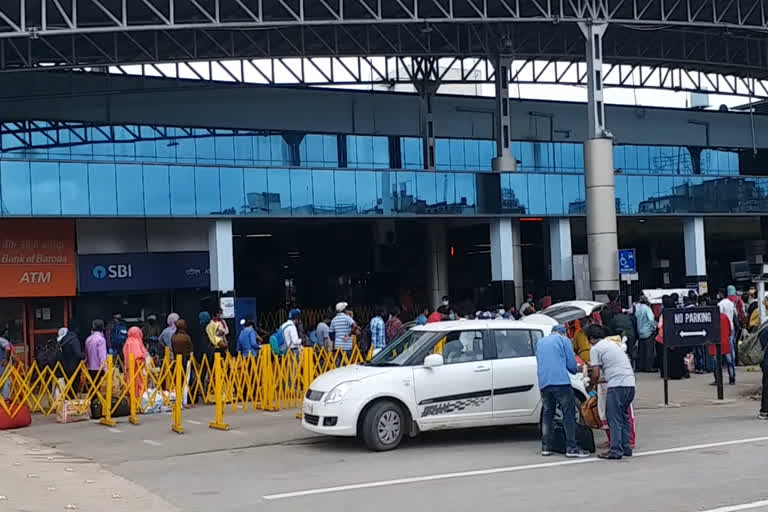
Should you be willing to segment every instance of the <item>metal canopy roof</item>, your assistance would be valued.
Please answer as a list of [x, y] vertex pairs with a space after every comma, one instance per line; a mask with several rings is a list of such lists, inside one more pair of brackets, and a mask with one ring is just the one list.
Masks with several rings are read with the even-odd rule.
[[412, 56], [487, 57], [501, 52], [519, 59], [583, 61], [585, 44], [576, 22], [597, 19], [610, 23], [604, 41], [604, 62], [616, 64], [659, 66], [757, 79], [768, 78], [768, 17], [763, 0], [236, 0], [6, 0], [0, 3], [0, 69], [9, 70], [49, 67], [75, 67], [197, 60], [335, 56]]

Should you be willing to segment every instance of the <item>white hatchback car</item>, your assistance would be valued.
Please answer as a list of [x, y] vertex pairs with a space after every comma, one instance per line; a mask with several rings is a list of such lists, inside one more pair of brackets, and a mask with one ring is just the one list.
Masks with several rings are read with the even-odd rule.
[[[541, 406], [534, 344], [557, 324], [588, 315], [603, 304], [594, 302], [580, 301], [555, 305], [540, 314], [529, 316], [524, 321], [506, 320], [474, 320], [441, 322], [415, 327], [381, 351], [367, 364], [344, 367], [325, 373], [314, 380], [304, 398], [302, 426], [313, 432], [335, 436], [359, 436], [371, 450], [381, 451], [396, 448], [406, 434], [413, 436], [421, 431], [519, 424], [539, 424]], [[586, 399], [584, 375], [572, 376], [571, 383], [578, 400]], [[550, 310], [558, 315], [547, 316]]]

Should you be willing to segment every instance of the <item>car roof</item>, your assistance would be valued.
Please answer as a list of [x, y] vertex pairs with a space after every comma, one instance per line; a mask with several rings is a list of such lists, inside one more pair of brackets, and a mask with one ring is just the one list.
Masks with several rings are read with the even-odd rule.
[[524, 322], [516, 320], [498, 319], [482, 319], [478, 320], [462, 320], [434, 322], [414, 327], [410, 330], [416, 331], [435, 332], [444, 332], [457, 330], [480, 329], [531, 329], [532, 324], [543, 327], [551, 324], [544, 323]]

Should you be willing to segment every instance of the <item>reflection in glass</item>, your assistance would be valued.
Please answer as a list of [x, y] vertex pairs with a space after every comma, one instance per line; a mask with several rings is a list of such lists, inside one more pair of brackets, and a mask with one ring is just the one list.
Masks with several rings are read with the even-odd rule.
[[345, 171], [336, 171], [334, 174], [335, 196], [335, 209], [337, 215], [353, 215], [357, 213], [356, 200], [356, 178], [357, 172]]
[[401, 164], [403, 169], [423, 169], [423, 158], [422, 139], [413, 137], [400, 137], [401, 151]]
[[389, 153], [388, 138], [384, 136], [372, 136], [350, 135], [347, 138], [347, 149], [348, 167], [355, 168], [389, 168]]
[[114, 164], [88, 164], [89, 201], [91, 215], [117, 215], [117, 201], [118, 195], [116, 185], [116, 173]]
[[245, 199], [243, 179], [243, 169], [230, 167], [220, 167], [219, 174], [220, 181], [219, 186], [221, 197], [221, 208], [220, 213], [224, 215], [238, 215], [242, 214], [245, 208]]
[[198, 215], [215, 215], [220, 213], [221, 209], [221, 203], [219, 173], [218, 167], [206, 167], [200, 166], [195, 168], [196, 203]]
[[61, 215], [59, 172], [59, 163], [38, 162], [31, 168], [32, 196], [32, 215]]
[[512, 213], [527, 214], [530, 210], [530, 204], [528, 190], [528, 174], [518, 173], [503, 173], [501, 176], [501, 210], [505, 213]]
[[308, 170], [292, 169], [286, 172], [290, 172], [291, 200], [291, 214], [295, 216], [308, 216], [313, 215], [314, 209], [312, 191], [312, 171]]
[[145, 206], [143, 166], [141, 165], [118, 164], [116, 167], [117, 194], [117, 214], [124, 216], [136, 215], [134, 216], [144, 215], [145, 211]]
[[[77, 163], [61, 162], [59, 165], [59, 171], [61, 191], [61, 211], [62, 215], [88, 215], [90, 212], [88, 196], [88, 178], [86, 164]], [[138, 185], [140, 188], [140, 181]]]
[[372, 215], [381, 213], [381, 183], [380, 181], [382, 173], [370, 171], [359, 171], [355, 173], [356, 175], [356, 205], [357, 213], [363, 215]]
[[144, 194], [144, 209], [147, 216], [168, 216], [170, 212], [169, 172], [167, 166], [155, 165], [143, 165]]
[[182, 216], [193, 215], [197, 214], [196, 199], [195, 172], [194, 167], [176, 166], [171, 166], [169, 178], [170, 184], [170, 201], [171, 215], [177, 215]]
[[246, 202], [246, 215], [267, 215], [272, 207], [279, 208], [280, 198], [270, 194], [267, 184], [267, 173], [265, 169], [244, 169], [244, 178]]
[[267, 183], [270, 194], [270, 203], [269, 214], [275, 216], [291, 216], [291, 201], [290, 172], [286, 169], [269, 169], [267, 172]]
[[313, 214], [322, 216], [335, 215], [335, 206], [334, 171], [314, 170], [312, 176]]

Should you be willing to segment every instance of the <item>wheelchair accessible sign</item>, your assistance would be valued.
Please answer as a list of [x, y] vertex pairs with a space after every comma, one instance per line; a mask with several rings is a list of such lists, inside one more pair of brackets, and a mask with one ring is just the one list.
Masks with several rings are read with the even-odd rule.
[[618, 254], [619, 270], [620, 274], [633, 274], [637, 273], [636, 258], [636, 253], [635, 249], [619, 249]]

